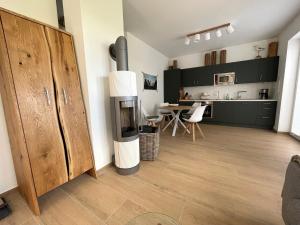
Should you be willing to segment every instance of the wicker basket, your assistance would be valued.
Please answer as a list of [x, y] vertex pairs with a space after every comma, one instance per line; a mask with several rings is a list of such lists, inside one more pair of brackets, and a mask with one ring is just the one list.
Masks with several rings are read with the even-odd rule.
[[141, 131], [139, 135], [140, 149], [140, 154], [141, 160], [145, 160], [149, 161], [150, 160], [152, 161], [156, 159], [158, 155], [159, 151], [159, 130], [160, 129], [147, 126], [143, 126], [142, 133]]

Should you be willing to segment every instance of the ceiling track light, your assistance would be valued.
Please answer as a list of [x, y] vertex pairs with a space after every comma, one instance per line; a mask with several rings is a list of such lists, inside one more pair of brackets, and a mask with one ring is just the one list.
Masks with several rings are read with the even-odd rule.
[[209, 32], [205, 34], [205, 40], [207, 41], [211, 39], [211, 36]]
[[222, 37], [222, 33], [221, 29], [219, 29], [216, 31], [216, 35], [218, 38]]
[[233, 33], [234, 31], [234, 27], [230, 24], [226, 29], [229, 34]]
[[201, 38], [201, 34], [205, 34], [204, 35], [205, 40], [210, 40], [211, 38], [211, 32], [215, 32], [215, 33], [218, 38], [222, 37], [223, 34], [222, 31], [223, 28], [226, 29], [227, 33], [230, 34], [234, 32], [235, 30], [232, 24], [231, 23], [227, 23], [222, 25], [210, 28], [196, 32], [192, 33], [186, 35], [185, 40], [185, 44], [188, 45], [191, 43], [190, 38], [193, 37], [193, 42], [197, 43], [199, 42]]
[[201, 38], [200, 34], [195, 34], [194, 37], [194, 42], [197, 43], [199, 42]]
[[190, 41], [191, 42], [189, 37], [186, 37], [185, 40], [185, 45], [190, 45]]

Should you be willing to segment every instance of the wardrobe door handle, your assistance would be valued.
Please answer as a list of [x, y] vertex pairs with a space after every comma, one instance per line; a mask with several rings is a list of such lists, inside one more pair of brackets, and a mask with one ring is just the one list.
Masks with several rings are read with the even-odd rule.
[[62, 89], [63, 93], [64, 101], [65, 104], [68, 104], [68, 99], [66, 91], [63, 87]]
[[45, 87], [44, 88], [44, 93], [46, 97], [47, 101], [47, 103], [50, 107], [51, 103], [51, 102], [48, 89]]
[[260, 74], [260, 82], [262, 80], [262, 76], [264, 75]]

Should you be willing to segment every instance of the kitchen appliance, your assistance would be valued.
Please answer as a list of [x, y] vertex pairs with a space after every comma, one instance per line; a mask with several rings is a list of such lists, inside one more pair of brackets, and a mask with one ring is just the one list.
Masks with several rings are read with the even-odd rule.
[[268, 97], [268, 93], [269, 89], [260, 89], [259, 96], [260, 99], [268, 99], [269, 95]]
[[118, 173], [122, 175], [128, 175], [138, 171], [140, 162], [139, 147], [138, 115], [138, 103], [136, 79], [136, 74], [128, 70], [127, 42], [125, 37], [121, 36], [115, 41], [117, 42], [109, 47], [111, 57], [117, 62], [117, 71], [111, 72], [109, 75], [109, 85], [110, 91], [111, 111], [112, 125], [114, 144], [114, 161]]
[[235, 73], [233, 72], [229, 72], [231, 73], [223, 73], [215, 74], [214, 77], [214, 85], [233, 85], [235, 81]]
[[200, 99], [207, 100], [205, 99], [209, 99], [210, 95], [208, 93], [204, 92], [200, 94]]
[[207, 105], [205, 106], [207, 106], [204, 112], [203, 117], [204, 118], [212, 118], [213, 116], [213, 102], [211, 101], [201, 101], [201, 106]]

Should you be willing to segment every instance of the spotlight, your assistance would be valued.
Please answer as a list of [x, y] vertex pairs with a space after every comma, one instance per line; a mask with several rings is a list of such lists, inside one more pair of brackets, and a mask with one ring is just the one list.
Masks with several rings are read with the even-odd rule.
[[187, 37], [185, 39], [185, 45], [190, 45], [190, 39], [191, 38]]
[[205, 40], [207, 40], [207, 41], [211, 39], [211, 36], [209, 32], [205, 34]]
[[216, 35], [219, 39], [222, 35], [222, 33], [221, 29], [219, 29], [216, 31]]
[[230, 24], [226, 29], [229, 34], [233, 33], [235, 31], [234, 27]]
[[194, 42], [197, 43], [199, 42], [201, 38], [200, 34], [195, 34], [194, 37]]

